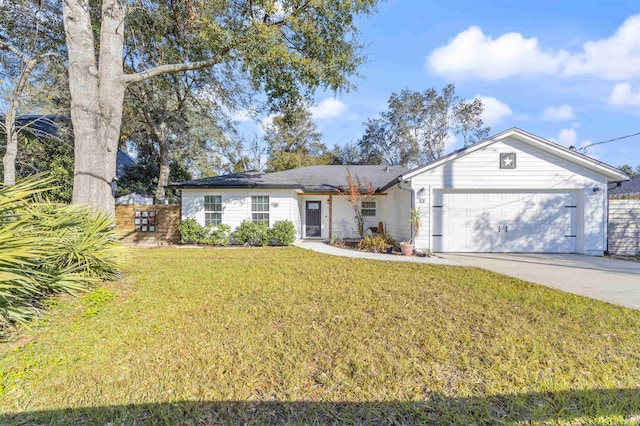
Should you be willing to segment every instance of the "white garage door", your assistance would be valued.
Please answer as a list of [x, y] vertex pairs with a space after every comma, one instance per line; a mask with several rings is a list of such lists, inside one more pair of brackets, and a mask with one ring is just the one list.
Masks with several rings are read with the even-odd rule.
[[448, 252], [517, 252], [540, 253], [573, 253], [576, 249], [576, 198], [573, 192], [445, 192], [441, 194], [441, 207], [434, 207], [434, 232], [439, 228], [439, 237], [434, 237], [434, 245]]

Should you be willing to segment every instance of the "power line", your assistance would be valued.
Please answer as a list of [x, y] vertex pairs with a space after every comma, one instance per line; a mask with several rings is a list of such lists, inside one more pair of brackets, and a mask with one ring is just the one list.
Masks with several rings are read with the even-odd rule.
[[[585, 146], [579, 149], [586, 153], [586, 149], [590, 147], [615, 141], [624, 139], [640, 135], [640, 131], [636, 133], [632, 134], [614, 138], [612, 139], [596, 142]], [[574, 145], [573, 149], [577, 150], [577, 149]]]

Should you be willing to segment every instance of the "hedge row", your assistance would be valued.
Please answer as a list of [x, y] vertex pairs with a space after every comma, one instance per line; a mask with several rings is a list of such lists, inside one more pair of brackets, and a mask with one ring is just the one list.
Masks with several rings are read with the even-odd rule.
[[250, 220], [244, 220], [232, 233], [230, 226], [226, 224], [202, 226], [193, 219], [188, 219], [183, 221], [179, 224], [179, 228], [182, 244], [203, 244], [221, 246], [225, 246], [230, 244], [254, 246], [279, 245], [290, 245], [296, 240], [296, 232], [294, 224], [290, 221], [276, 221], [272, 228], [268, 228], [265, 222], [255, 223]]

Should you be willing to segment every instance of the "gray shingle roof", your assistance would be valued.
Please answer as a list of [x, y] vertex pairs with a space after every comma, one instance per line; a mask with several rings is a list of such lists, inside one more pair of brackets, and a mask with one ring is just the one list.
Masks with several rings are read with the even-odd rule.
[[636, 194], [640, 193], [640, 175], [632, 177], [629, 181], [622, 182], [620, 186], [609, 190], [608, 192], [609, 196], [617, 196], [629, 194]]
[[392, 181], [395, 181], [398, 176], [407, 171], [407, 169], [395, 166], [373, 165], [318, 165], [271, 173], [270, 175], [298, 182], [304, 186], [305, 192], [335, 192], [337, 188], [343, 189], [347, 184], [347, 168], [351, 171], [353, 178], [359, 177], [364, 188], [366, 179], [374, 189], [380, 189]]
[[254, 171], [231, 174], [189, 181], [168, 185], [173, 188], [284, 188], [299, 189], [305, 192], [335, 192], [337, 188], [344, 188], [347, 183], [347, 167], [351, 172], [354, 178], [358, 175], [364, 187], [364, 180], [368, 181], [374, 189], [380, 189], [396, 181], [398, 176], [407, 171], [407, 169], [395, 166], [371, 165], [321, 165], [300, 168], [278, 172], [268, 173]]
[[290, 181], [280, 178], [271, 176], [271, 174], [255, 171], [249, 171], [199, 179], [167, 185], [173, 188], [297, 188], [302, 189], [302, 185], [296, 182]]

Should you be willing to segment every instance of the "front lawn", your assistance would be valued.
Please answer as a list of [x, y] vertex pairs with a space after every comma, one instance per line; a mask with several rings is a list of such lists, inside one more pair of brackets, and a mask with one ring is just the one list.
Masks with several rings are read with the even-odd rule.
[[135, 252], [126, 267], [124, 278], [81, 300], [69, 298], [56, 302], [41, 326], [23, 332], [22, 341], [33, 341], [16, 349], [15, 341], [0, 345], [0, 423], [106, 424], [327, 423], [423, 423], [488, 424], [503, 423], [632, 424], [640, 420], [640, 312], [587, 299], [477, 269], [363, 260], [327, 256], [295, 248], [258, 249], [148, 249]]

